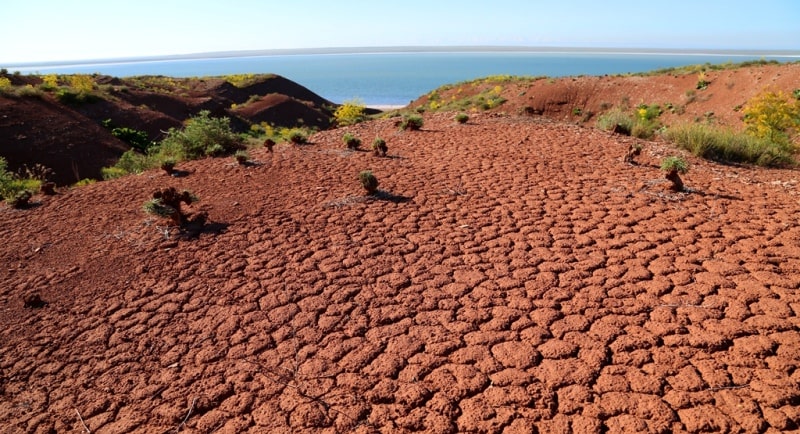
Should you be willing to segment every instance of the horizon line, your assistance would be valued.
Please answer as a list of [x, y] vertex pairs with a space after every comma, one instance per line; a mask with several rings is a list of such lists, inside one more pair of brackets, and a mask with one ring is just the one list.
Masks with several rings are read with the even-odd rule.
[[412, 46], [326, 47], [219, 51], [162, 55], [66, 60], [23, 62], [8, 63], [0, 66], [4, 67], [21, 68], [56, 66], [74, 66], [91, 64], [118, 63], [128, 63], [181, 60], [220, 59], [225, 58], [294, 55], [376, 54], [393, 53], [442, 53], [477, 52], [563, 53], [584, 54], [642, 54], [665, 55], [723, 55], [748, 56], [800, 57], [800, 50], [729, 49], [658, 48], [539, 46], [472, 45], [436, 46]]

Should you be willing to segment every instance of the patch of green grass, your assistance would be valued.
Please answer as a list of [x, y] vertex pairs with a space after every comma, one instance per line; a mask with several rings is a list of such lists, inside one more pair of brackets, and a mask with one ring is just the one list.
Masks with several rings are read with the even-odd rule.
[[102, 178], [105, 180], [109, 180], [119, 178], [128, 174], [129, 172], [117, 167], [102, 167], [101, 172]]
[[792, 146], [776, 143], [744, 133], [736, 132], [730, 129], [715, 127], [703, 124], [683, 124], [670, 127], [664, 131], [664, 137], [678, 146], [700, 157], [716, 161], [755, 164], [761, 166], [783, 166], [795, 164]]
[[688, 173], [688, 164], [685, 160], [680, 157], [674, 156], [670, 156], [663, 159], [660, 166], [661, 170], [668, 172], [672, 172], [673, 171], [682, 174]]
[[597, 126], [602, 129], [608, 131], [614, 131], [623, 134], [630, 135], [633, 129], [635, 122], [633, 116], [619, 109], [615, 108], [599, 116], [597, 120]]

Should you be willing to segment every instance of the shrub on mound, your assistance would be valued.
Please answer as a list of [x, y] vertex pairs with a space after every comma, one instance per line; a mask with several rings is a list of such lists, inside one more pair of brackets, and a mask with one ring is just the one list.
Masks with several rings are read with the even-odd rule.
[[400, 124], [400, 128], [403, 130], [420, 130], [422, 127], [424, 122], [422, 116], [418, 115], [411, 115], [404, 117]]
[[182, 130], [172, 128], [168, 131], [167, 137], [159, 144], [157, 154], [173, 157], [179, 160], [186, 160], [232, 153], [242, 148], [242, 138], [233, 132], [230, 126], [230, 119], [226, 117], [218, 118], [210, 117], [210, 112], [206, 110], [200, 112], [197, 116], [190, 119]]

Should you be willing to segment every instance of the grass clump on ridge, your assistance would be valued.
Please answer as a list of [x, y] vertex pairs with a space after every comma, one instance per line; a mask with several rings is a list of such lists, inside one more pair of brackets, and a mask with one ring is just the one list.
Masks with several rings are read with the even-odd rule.
[[665, 138], [680, 147], [699, 157], [712, 160], [726, 162], [755, 164], [761, 166], [782, 166], [795, 164], [790, 145], [776, 143], [764, 138], [760, 138], [744, 133], [737, 132], [731, 129], [715, 127], [704, 124], [682, 124], [670, 127], [664, 133]]

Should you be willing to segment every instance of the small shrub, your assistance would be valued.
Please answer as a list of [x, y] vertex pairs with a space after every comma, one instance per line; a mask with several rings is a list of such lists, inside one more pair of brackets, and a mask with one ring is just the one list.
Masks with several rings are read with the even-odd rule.
[[374, 155], [381, 157], [385, 157], [388, 152], [388, 147], [385, 140], [377, 136], [372, 143], [372, 147]]
[[631, 116], [619, 109], [613, 109], [599, 116], [597, 122], [598, 127], [604, 130], [626, 135], [631, 135], [635, 121]]
[[28, 206], [33, 195], [33, 193], [29, 190], [21, 190], [6, 198], [6, 202], [11, 206], [18, 209], [24, 208]]
[[370, 170], [366, 170], [359, 173], [358, 178], [362, 186], [365, 190], [368, 195], [374, 194], [377, 190], [379, 183], [377, 179]]
[[185, 216], [181, 209], [180, 203], [191, 204], [199, 200], [194, 194], [186, 190], [179, 192], [173, 187], [159, 189], [153, 192], [151, 199], [146, 202], [143, 207], [144, 211], [150, 214], [171, 218], [175, 224], [179, 226], [183, 224]]
[[165, 158], [161, 161], [160, 166], [160, 168], [165, 171], [166, 175], [172, 175], [174, 172], [175, 167], [177, 163], [177, 161], [173, 158]]
[[420, 130], [422, 127], [424, 122], [422, 116], [416, 115], [409, 115], [404, 117], [400, 124], [400, 128], [403, 130]]
[[352, 100], [345, 102], [336, 109], [334, 113], [334, 119], [337, 125], [342, 126], [352, 125], [366, 120], [366, 108], [364, 104], [357, 100]]
[[114, 166], [114, 168], [120, 169], [126, 173], [138, 174], [155, 167], [157, 163], [158, 158], [145, 154], [140, 153], [133, 149], [130, 149], [122, 154], [120, 158]]
[[671, 189], [674, 191], [684, 191], [684, 185], [679, 175], [688, 172], [688, 164], [682, 158], [675, 156], [670, 156], [663, 159], [660, 167], [666, 174], [666, 178], [672, 182]]
[[58, 86], [58, 76], [55, 74], [49, 74], [44, 76], [43, 77], [43, 82], [41, 88], [48, 91], [55, 90]]
[[794, 89], [792, 95], [793, 93], [793, 97], [797, 100], [800, 100], [800, 88], [796, 89]]
[[469, 116], [465, 113], [458, 113], [455, 117], [456, 122], [460, 124], [464, 124], [468, 122], [469, 118]]
[[361, 140], [357, 137], [350, 133], [345, 133], [343, 136], [343, 141], [347, 149], [356, 150], [361, 146]]
[[308, 139], [306, 133], [299, 129], [293, 129], [289, 131], [288, 136], [289, 141], [295, 144], [303, 144], [307, 143]]
[[781, 91], [765, 90], [748, 101], [744, 109], [744, 120], [747, 133], [755, 137], [766, 139], [774, 143], [791, 147], [791, 136], [800, 126], [800, 101], [790, 101], [788, 96]]
[[91, 76], [83, 74], [70, 75], [69, 79], [71, 87], [76, 90], [80, 94], [87, 94], [91, 93], [94, 88], [95, 84], [93, 79]]
[[704, 72], [700, 72], [698, 76], [698, 80], [696, 84], [696, 89], [699, 90], [703, 90], [707, 88], [710, 83], [711, 82], [707, 80]]
[[239, 150], [234, 154], [234, 158], [240, 166], [241, 165], [246, 165], [248, 162], [250, 158], [248, 153], [244, 150]]
[[0, 93], [5, 94], [11, 90], [12, 88], [12, 84], [9, 78], [5, 77], [0, 77]]

